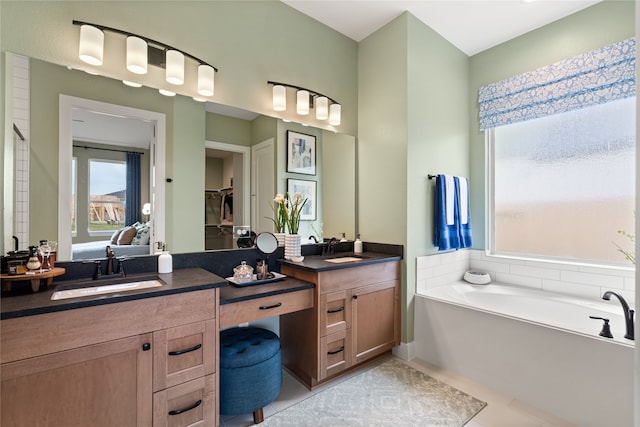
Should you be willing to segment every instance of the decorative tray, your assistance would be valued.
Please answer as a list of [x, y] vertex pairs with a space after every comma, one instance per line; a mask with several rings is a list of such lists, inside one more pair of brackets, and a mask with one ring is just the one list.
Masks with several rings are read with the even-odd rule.
[[276, 272], [272, 272], [268, 273], [273, 277], [267, 279], [257, 280], [257, 276], [255, 273], [253, 276], [253, 280], [245, 282], [241, 282], [237, 281], [234, 277], [227, 277], [226, 280], [236, 286], [241, 287], [269, 283], [279, 281], [288, 276], [284, 275]]

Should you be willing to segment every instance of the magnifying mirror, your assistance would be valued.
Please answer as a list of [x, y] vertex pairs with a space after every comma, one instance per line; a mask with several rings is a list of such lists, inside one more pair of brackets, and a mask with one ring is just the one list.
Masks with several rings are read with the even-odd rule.
[[269, 255], [275, 252], [278, 246], [278, 241], [274, 234], [269, 232], [262, 232], [256, 237], [255, 241], [257, 249], [265, 255]]

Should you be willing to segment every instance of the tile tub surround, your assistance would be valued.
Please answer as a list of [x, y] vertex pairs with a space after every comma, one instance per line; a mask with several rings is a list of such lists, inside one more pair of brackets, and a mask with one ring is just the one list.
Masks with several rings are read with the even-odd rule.
[[478, 270], [488, 272], [493, 281], [595, 299], [599, 299], [605, 291], [610, 290], [619, 293], [632, 305], [635, 298], [635, 276], [633, 268], [617, 268], [505, 258], [485, 255], [484, 250], [460, 250], [416, 258], [416, 273], [417, 293], [420, 294], [431, 288], [448, 284], [461, 279], [467, 270]]

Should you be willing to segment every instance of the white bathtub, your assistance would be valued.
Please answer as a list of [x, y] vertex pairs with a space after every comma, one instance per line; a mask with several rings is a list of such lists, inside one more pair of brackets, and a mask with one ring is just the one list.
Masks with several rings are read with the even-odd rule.
[[[458, 373], [579, 426], [608, 427], [627, 427], [633, 425], [633, 342], [624, 338], [624, 322], [620, 305], [617, 301], [601, 302], [520, 287], [499, 284], [471, 285], [465, 282], [456, 283], [432, 289], [426, 295], [417, 295], [415, 305], [415, 345], [416, 357], [430, 363]], [[614, 339], [599, 337], [602, 321], [589, 319], [590, 315], [609, 318]]]

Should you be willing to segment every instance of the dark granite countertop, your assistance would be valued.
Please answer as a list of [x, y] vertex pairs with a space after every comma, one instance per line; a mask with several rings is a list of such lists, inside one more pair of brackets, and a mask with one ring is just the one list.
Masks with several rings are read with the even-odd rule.
[[[297, 262], [286, 260], [278, 260], [282, 264], [286, 264], [294, 267], [317, 272], [324, 271], [351, 268], [378, 263], [401, 260], [403, 255], [365, 251], [361, 253], [347, 252], [340, 252], [326, 256], [317, 255], [305, 256], [303, 261]], [[334, 259], [345, 258], [346, 257], [357, 257], [358, 261], [341, 262], [335, 263], [327, 260]]]
[[[160, 287], [136, 290], [127, 292], [98, 295], [51, 301], [51, 297], [56, 288], [65, 287], [71, 287], [88, 282], [78, 280], [57, 282], [56, 286], [34, 293], [29, 293], [30, 289], [22, 293], [12, 293], [3, 296], [0, 302], [0, 319], [7, 319], [94, 306], [117, 303], [125, 301], [135, 300], [227, 286], [228, 284], [226, 280], [201, 268], [187, 268], [175, 270], [171, 273], [160, 274], [154, 273], [146, 273], [127, 275], [128, 281], [134, 281], [145, 278], [156, 277], [161, 279], [165, 284]], [[90, 283], [108, 285], [108, 279], [101, 279]]]
[[261, 284], [246, 286], [237, 286], [232, 284], [220, 290], [220, 305], [235, 303], [265, 297], [282, 294], [314, 288], [315, 284], [294, 278], [286, 277], [279, 281]]

